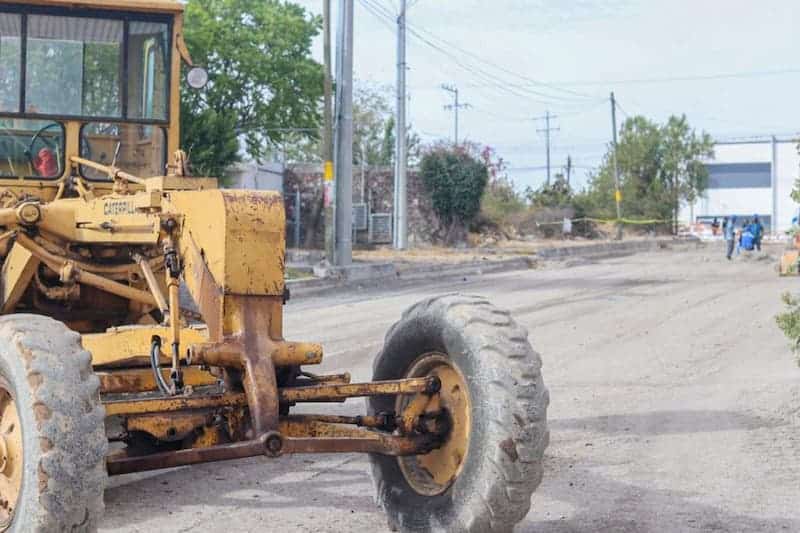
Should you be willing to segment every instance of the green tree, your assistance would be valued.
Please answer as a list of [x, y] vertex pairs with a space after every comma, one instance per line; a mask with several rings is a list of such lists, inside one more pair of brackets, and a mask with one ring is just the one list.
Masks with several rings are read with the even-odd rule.
[[[367, 167], [384, 167], [394, 165], [396, 135], [393, 109], [391, 105], [392, 96], [389, 88], [356, 82], [353, 98], [353, 164], [359, 166], [363, 164]], [[288, 161], [305, 163], [314, 162], [321, 162], [320, 136], [309, 138], [296, 135], [288, 138], [285, 144]], [[418, 161], [421, 142], [419, 137], [410, 127], [407, 140], [409, 163], [413, 165]]]
[[461, 145], [454, 147], [448, 144], [438, 144], [430, 148], [422, 155], [420, 171], [423, 183], [432, 200], [433, 208], [439, 219], [446, 226], [445, 243], [464, 238], [468, 226], [476, 217], [480, 211], [481, 200], [489, 178], [487, 164], [474, 151], [474, 147]]
[[[191, 136], [191, 126], [198, 124], [199, 118], [212, 109], [218, 126], [228, 128], [222, 135], [227, 140], [232, 134], [242, 140], [248, 154], [256, 159], [264, 156], [270, 144], [281, 144], [290, 128], [296, 130], [311, 130], [302, 134], [312, 137], [320, 122], [320, 101], [323, 89], [323, 68], [311, 56], [312, 40], [321, 30], [321, 19], [295, 4], [277, 0], [188, 0], [185, 17], [185, 39], [194, 62], [208, 68], [210, 80], [206, 88], [198, 92], [184, 87], [183, 96], [188, 113], [183, 115], [183, 127]], [[218, 165], [222, 165], [230, 154], [227, 142], [203, 144], [198, 140], [193, 143], [195, 153], [212, 154], [220, 148]]]
[[358, 165], [363, 164], [367, 166], [391, 166], [394, 154], [395, 125], [387, 89], [374, 88], [358, 84], [354, 93], [353, 104], [353, 162]]
[[181, 145], [188, 153], [193, 175], [219, 178], [222, 184], [227, 184], [230, 178], [230, 171], [231, 165], [241, 160], [238, 137], [236, 133], [235, 116], [218, 113], [215, 109], [208, 108], [200, 110], [192, 110], [187, 102], [182, 102], [181, 107], [182, 112]]
[[673, 227], [673, 231], [677, 232], [679, 210], [681, 202], [688, 202], [691, 206], [708, 187], [708, 171], [702, 160], [714, 157], [713, 140], [707, 133], [703, 132], [698, 135], [689, 125], [685, 115], [679, 117], [671, 116], [666, 125], [662, 127], [662, 164], [660, 178], [671, 201]]
[[552, 184], [545, 183], [536, 190], [529, 186], [525, 189], [525, 195], [529, 203], [535, 207], [564, 207], [572, 204], [573, 197], [573, 193], [563, 174], [557, 173]]
[[[713, 156], [713, 142], [708, 134], [695, 132], [689, 125], [685, 116], [669, 118], [666, 124], [660, 125], [642, 116], [636, 116], [627, 119], [621, 126], [616, 155], [619, 169], [623, 216], [672, 220], [672, 228], [677, 230], [677, 217], [681, 202], [694, 202], [707, 188], [708, 174], [703, 161]], [[613, 147], [609, 145], [600, 167], [590, 178], [587, 189], [575, 199], [594, 216], [612, 218], [616, 217]]]
[[517, 191], [513, 180], [508, 176], [506, 163], [502, 157], [497, 156], [495, 149], [487, 146], [481, 150], [480, 156], [487, 168], [489, 179], [481, 200], [481, 217], [496, 227], [501, 227], [509, 222], [510, 216], [524, 211], [526, 207], [524, 199]]

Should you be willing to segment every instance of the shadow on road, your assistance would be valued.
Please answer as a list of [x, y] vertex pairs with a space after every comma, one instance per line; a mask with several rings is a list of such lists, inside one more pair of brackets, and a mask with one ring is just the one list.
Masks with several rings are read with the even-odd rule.
[[660, 411], [577, 418], [549, 420], [548, 424], [552, 432], [564, 430], [578, 430], [609, 434], [619, 434], [656, 435], [756, 429], [761, 428], [773, 428], [787, 424], [779, 420], [772, 420], [733, 411], [722, 411], [704, 410], [702, 411]]
[[593, 466], [577, 465], [573, 468], [566, 459], [548, 458], [544, 472], [569, 472], [545, 483], [533, 497], [533, 506], [535, 510], [537, 497], [542, 495], [570, 504], [576, 511], [571, 516], [540, 520], [526, 520], [515, 530], [519, 533], [555, 533], [612, 531], [618, 533], [715, 531], [740, 533], [751, 532], [800, 531], [800, 521], [778, 517], [755, 517], [695, 501], [703, 494], [644, 487], [620, 482], [597, 474]]
[[136, 479], [136, 475], [120, 478], [118, 484], [107, 489], [105, 493], [107, 527], [118, 528], [126, 525], [117, 511], [124, 510], [126, 514], [131, 507], [147, 509], [148, 518], [170, 515], [183, 508], [199, 507], [248, 509], [257, 515], [259, 511], [274, 517], [284, 510], [303, 509], [317, 509], [324, 515], [326, 509], [346, 509], [352, 512], [379, 514], [381, 523], [384, 515], [374, 502], [372, 484], [366, 463], [351, 464], [361, 456], [339, 456], [335, 458], [304, 459], [299, 457], [270, 460], [258, 458], [174, 469]]

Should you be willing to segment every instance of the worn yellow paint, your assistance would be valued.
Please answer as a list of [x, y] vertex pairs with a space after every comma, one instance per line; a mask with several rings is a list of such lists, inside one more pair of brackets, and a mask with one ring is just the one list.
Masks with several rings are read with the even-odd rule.
[[42, 210], [43, 216], [39, 226], [45, 232], [73, 242], [104, 243], [156, 244], [160, 233], [160, 219], [157, 213], [151, 211], [160, 205], [160, 197], [151, 193], [141, 193], [134, 195], [120, 195], [114, 194], [87, 201], [81, 198], [64, 199], [44, 205]]
[[117, 400], [104, 402], [107, 417], [121, 415], [129, 415], [153, 413], [163, 413], [198, 409], [232, 407], [242, 407], [247, 405], [246, 395], [242, 393], [229, 393], [221, 395], [193, 397], [195, 398], [176, 397], [130, 400]]
[[[126, 369], [103, 371], [96, 372], [101, 384], [101, 394], [116, 393], [132, 393], [156, 391], [158, 389], [153, 372], [151, 368], [135, 368], [133, 369]], [[194, 387], [218, 384], [219, 379], [207, 371], [197, 366], [189, 366], [182, 369], [182, 377], [185, 385]], [[161, 371], [166, 382], [170, 379], [170, 371], [167, 367]]]
[[126, 428], [128, 432], [137, 431], [143, 431], [162, 441], [175, 441], [184, 439], [197, 429], [201, 428], [209, 422], [211, 418], [210, 413], [198, 412], [200, 413], [171, 413], [167, 415], [142, 415], [129, 417], [126, 421]]
[[[125, 364], [140, 358], [149, 358], [152, 338], [155, 334], [165, 339], [169, 339], [169, 328], [156, 326], [127, 326], [125, 327], [113, 328], [103, 333], [91, 334], [83, 334], [82, 339], [83, 347], [92, 354], [92, 362], [94, 366], [107, 366]], [[205, 329], [185, 328], [181, 332], [181, 339], [186, 345], [205, 342], [207, 333]], [[170, 360], [162, 355], [163, 362], [167, 362]], [[185, 359], [185, 352], [180, 355]]]
[[214, 178], [186, 177], [174, 176], [163, 176], [161, 177], [152, 177], [147, 179], [145, 183], [145, 189], [149, 192], [159, 194], [163, 191], [191, 190], [218, 189], [218, 180]]
[[[441, 385], [438, 393], [421, 398], [398, 397], [396, 401], [396, 412], [401, 413], [405, 425], [411, 426], [407, 419], [415, 419], [422, 414], [434, 414], [444, 411], [448, 414], [450, 428], [447, 439], [441, 446], [427, 454], [423, 455], [397, 458], [399, 467], [410, 486], [418, 493], [427, 496], [433, 496], [445, 492], [461, 473], [469, 450], [469, 438], [472, 426], [471, 401], [468, 385], [464, 376], [452, 360], [445, 355], [437, 352], [432, 352], [419, 357], [408, 372], [406, 377], [411, 378], [426, 376], [435, 376], [439, 378]], [[405, 413], [408, 408], [411, 412]]]
[[[180, 213], [184, 218], [185, 230], [201, 253], [215, 282], [223, 294], [281, 296], [284, 288], [285, 218], [283, 202], [279, 193], [273, 191], [206, 190], [168, 193], [164, 208], [168, 212]], [[184, 238], [181, 242], [181, 255], [190, 262], [193, 255], [188, 240]], [[187, 275], [187, 283], [192, 290], [192, 282]]]
[[3, 263], [0, 273], [0, 282], [2, 285], [2, 305], [0, 312], [4, 314], [12, 312], [31, 281], [40, 262], [30, 251], [15, 243]]

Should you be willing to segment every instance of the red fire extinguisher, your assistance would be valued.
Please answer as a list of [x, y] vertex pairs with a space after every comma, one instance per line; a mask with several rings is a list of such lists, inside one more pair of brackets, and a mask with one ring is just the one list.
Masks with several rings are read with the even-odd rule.
[[58, 166], [56, 158], [50, 149], [46, 148], [42, 148], [34, 159], [33, 164], [35, 169], [39, 176], [44, 177], [56, 177], [58, 173]]

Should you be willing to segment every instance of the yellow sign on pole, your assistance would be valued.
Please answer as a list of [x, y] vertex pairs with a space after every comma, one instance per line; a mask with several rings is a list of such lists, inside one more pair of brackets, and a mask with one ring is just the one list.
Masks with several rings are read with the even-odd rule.
[[620, 190], [618, 188], [615, 192], [615, 200], [618, 204], [619, 203], [622, 201], [622, 194]]
[[325, 161], [324, 166], [324, 179], [327, 183], [328, 182], [333, 180], [333, 165], [332, 161]]

